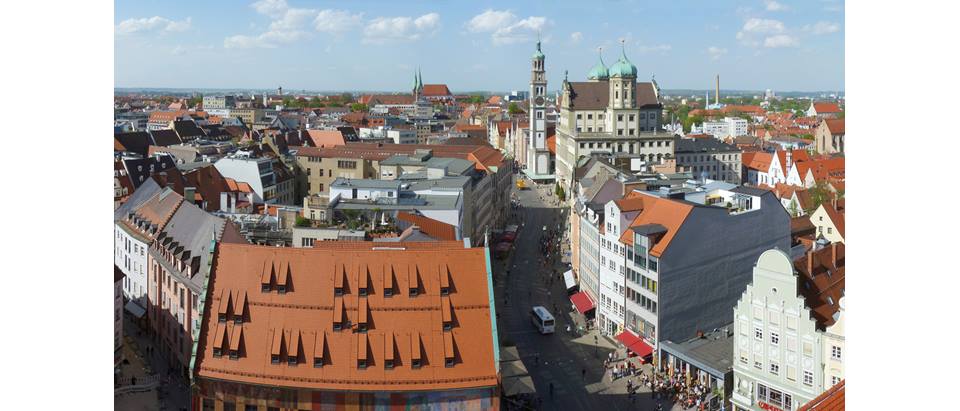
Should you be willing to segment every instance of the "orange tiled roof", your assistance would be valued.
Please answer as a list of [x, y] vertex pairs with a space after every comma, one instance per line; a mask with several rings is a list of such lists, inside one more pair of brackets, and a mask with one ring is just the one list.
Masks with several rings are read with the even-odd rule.
[[841, 411], [845, 410], [845, 378], [809, 402], [800, 407], [798, 411]]
[[556, 136], [557, 135], [553, 134], [546, 138], [546, 144], [549, 151], [550, 152], [555, 155], [556, 153]]
[[416, 225], [420, 228], [420, 231], [429, 236], [442, 241], [456, 241], [456, 227], [451, 225], [428, 217], [417, 215], [402, 211], [397, 211], [397, 219]]
[[845, 237], [845, 219], [844, 214], [836, 209], [831, 203], [826, 203], [821, 205], [822, 206], [830, 219], [833, 223], [841, 237]]
[[742, 163], [744, 167], [765, 172], [769, 170], [773, 157], [771, 153], [763, 152], [752, 152], [748, 153], [743, 153], [742, 158]]
[[[632, 196], [628, 195], [626, 198], [640, 199], [643, 204], [639, 207], [643, 210], [638, 214], [630, 224], [630, 228], [650, 224], [658, 224], [666, 228], [666, 233], [661, 236], [650, 250], [650, 254], [656, 257], [660, 257], [667, 247], [693, 208], [691, 205], [672, 200], [632, 192]], [[620, 239], [621, 243], [633, 246], [633, 230], [625, 230]]]
[[308, 130], [307, 132], [310, 142], [316, 147], [329, 147], [342, 145], [346, 144], [343, 134], [338, 130]]
[[[406, 243], [401, 247], [384, 248], [381, 243], [357, 242], [318, 242], [315, 248], [290, 248], [220, 243], [217, 248], [199, 342], [196, 370], [198, 377], [270, 386], [312, 389], [362, 391], [426, 391], [491, 387], [497, 384], [485, 254], [482, 248], [464, 248], [461, 242]], [[287, 365], [289, 353], [296, 353], [298, 366]], [[244, 313], [242, 324], [234, 324], [232, 313]], [[229, 349], [240, 349], [239, 358], [230, 360]], [[385, 360], [394, 359], [394, 369], [386, 369]], [[221, 357], [213, 357], [215, 346], [223, 349]], [[346, 328], [335, 332], [335, 318]], [[368, 362], [365, 370], [357, 366], [361, 358]], [[442, 286], [448, 286], [450, 295], [440, 295]], [[447, 357], [455, 360], [451, 367], [444, 367]], [[387, 288], [395, 290], [392, 298], [384, 295]], [[411, 287], [420, 289], [414, 298], [409, 292]], [[314, 367], [315, 358], [320, 358], [323, 367]], [[420, 368], [411, 367], [416, 358], [422, 363]], [[360, 296], [361, 287], [367, 288], [367, 296]], [[277, 291], [282, 284], [288, 291], [282, 294]], [[341, 297], [335, 294], [335, 288], [343, 288]], [[444, 322], [450, 323], [451, 329], [444, 332]], [[227, 320], [217, 321], [221, 312]], [[272, 363], [274, 353], [280, 362]], [[264, 283], [271, 291], [263, 292]]]

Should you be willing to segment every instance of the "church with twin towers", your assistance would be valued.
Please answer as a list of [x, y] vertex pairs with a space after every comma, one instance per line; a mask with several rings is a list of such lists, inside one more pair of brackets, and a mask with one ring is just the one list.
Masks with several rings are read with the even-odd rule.
[[573, 174], [581, 158], [599, 155], [615, 160], [619, 158], [639, 159], [644, 166], [657, 165], [674, 155], [674, 136], [661, 129], [663, 106], [659, 87], [655, 81], [637, 82], [638, 69], [628, 58], [622, 40], [620, 56], [614, 64], [607, 66], [601, 53], [596, 64], [587, 74], [587, 81], [569, 81], [566, 71], [556, 103], [558, 112], [556, 126], [555, 169], [551, 169], [551, 151], [547, 145], [548, 127], [546, 119], [546, 80], [545, 57], [538, 40], [532, 60], [529, 107], [530, 122], [524, 170], [525, 174], [535, 180], [555, 180], [569, 193], [573, 187]]

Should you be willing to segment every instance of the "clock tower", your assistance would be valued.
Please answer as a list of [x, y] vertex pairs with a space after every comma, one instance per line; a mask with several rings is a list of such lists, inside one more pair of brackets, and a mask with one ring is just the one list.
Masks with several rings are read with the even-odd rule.
[[529, 111], [529, 143], [527, 153], [527, 161], [526, 168], [530, 174], [547, 175], [551, 174], [550, 165], [550, 154], [546, 145], [547, 132], [546, 121], [546, 89], [547, 83], [544, 63], [545, 57], [541, 50], [541, 43], [538, 38], [536, 45], [537, 49], [532, 58], [532, 65], [530, 86]]

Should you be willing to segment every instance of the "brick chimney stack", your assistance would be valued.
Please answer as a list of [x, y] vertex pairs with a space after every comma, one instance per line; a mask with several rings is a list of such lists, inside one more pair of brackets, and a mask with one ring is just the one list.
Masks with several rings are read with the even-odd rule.
[[834, 267], [837, 267], [837, 249], [838, 247], [836, 242], [831, 243], [831, 258]]

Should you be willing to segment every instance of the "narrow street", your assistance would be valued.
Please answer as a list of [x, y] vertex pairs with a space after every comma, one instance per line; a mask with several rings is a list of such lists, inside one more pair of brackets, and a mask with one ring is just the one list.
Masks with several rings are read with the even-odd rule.
[[[542, 402], [539, 409], [588, 410], [604, 409], [619, 410], [656, 410], [657, 402], [652, 399], [649, 389], [643, 388], [630, 398], [627, 394], [625, 377], [611, 382], [610, 373], [604, 370], [603, 360], [618, 348], [613, 341], [592, 330], [581, 336], [577, 335], [578, 322], [582, 326], [583, 317], [573, 309], [563, 284], [562, 273], [567, 270], [560, 262], [560, 256], [556, 246], [552, 255], [546, 256], [540, 249], [541, 237], [551, 230], [559, 232], [561, 209], [556, 206], [556, 197], [546, 195], [547, 187], [536, 187], [526, 190], [513, 190], [522, 206], [517, 212], [523, 224], [514, 243], [515, 248], [507, 259], [493, 262], [497, 278], [495, 293], [497, 311], [500, 315], [498, 326], [501, 340], [516, 345], [522, 360], [533, 380]], [[556, 317], [556, 332], [551, 335], [541, 335], [531, 321], [530, 310], [535, 305], [545, 306]], [[649, 364], [641, 368], [648, 376], [651, 371]], [[670, 409], [670, 404], [664, 401], [662, 409]], [[548, 259], [547, 266], [543, 265], [541, 259]], [[624, 352], [614, 354], [622, 359]], [[573, 331], [567, 333], [568, 324]]]

